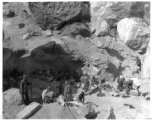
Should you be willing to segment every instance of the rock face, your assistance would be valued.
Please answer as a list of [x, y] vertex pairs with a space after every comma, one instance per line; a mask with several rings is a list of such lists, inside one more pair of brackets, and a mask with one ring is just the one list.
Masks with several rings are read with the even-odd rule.
[[50, 29], [52, 30], [61, 28], [64, 24], [75, 21], [81, 20], [88, 19], [87, 17], [89, 16], [89, 9], [84, 3], [80, 2], [31, 2], [26, 4], [29, 4], [27, 5], [26, 5], [27, 11], [31, 11], [28, 13], [32, 14], [32, 16], [37, 23], [41, 28], [45, 30], [46, 29]]
[[132, 5], [130, 9], [130, 13], [129, 17], [137, 17], [142, 18], [149, 26], [150, 22], [150, 2], [135, 2], [133, 3], [132, 4]]
[[15, 63], [18, 58], [20, 58], [24, 53], [25, 55], [25, 52], [27, 51], [23, 50], [14, 51], [8, 48], [3, 48], [3, 57], [4, 55], [3, 60], [3, 68], [4, 74], [5, 72], [8, 76], [9, 72], [13, 69], [14, 66], [15, 68]]
[[[139, 55], [133, 51], [121, 42], [119, 44], [114, 37], [106, 36], [102, 37], [95, 37], [95, 38], [91, 40], [92, 44], [96, 45], [102, 52], [104, 54], [108, 57], [109, 63], [108, 61], [108, 66], [106, 70], [107, 71], [113, 75], [114, 75], [114, 78], [118, 76], [121, 72], [122, 74], [123, 72], [124, 76], [130, 76], [134, 74], [138, 74], [140, 70], [140, 66], [138, 66], [140, 63]], [[129, 63], [131, 64], [128, 64]]]
[[148, 47], [145, 57], [143, 62], [142, 71], [142, 84], [140, 88], [140, 90], [143, 92], [141, 93], [146, 93], [150, 92], [150, 48]]
[[14, 59], [13, 54], [11, 50], [7, 48], [3, 48], [3, 70], [5, 71], [6, 69], [6, 71], [13, 67], [14, 66], [14, 62], [15, 58]]
[[[105, 2], [101, 1], [103, 2], [90, 2], [90, 6], [91, 16], [91, 29], [92, 31], [96, 30], [97, 31], [103, 28], [99, 27], [100, 26], [104, 26], [105, 24], [105, 22], [101, 22], [106, 20], [106, 21], [112, 29], [113, 26], [114, 28], [114, 24], [122, 19], [130, 17], [138, 17], [144, 19], [144, 21], [148, 23], [149, 25], [150, 19], [150, 2], [113, 2]], [[107, 30], [106, 28], [105, 31]]]
[[149, 42], [150, 36], [149, 38], [150, 34], [150, 30], [148, 26], [142, 19], [138, 18], [134, 18], [136, 17], [132, 18], [126, 18], [118, 22], [117, 27], [117, 29], [120, 39], [132, 49], [141, 53], [144, 53], [146, 50], [147, 46]]
[[[124, 18], [129, 16], [129, 14], [131, 3], [129, 2], [105, 2], [101, 1], [103, 2], [91, 2], [91, 15], [92, 31], [96, 29], [97, 31], [99, 27], [99, 26], [96, 26], [100, 24], [97, 22], [103, 23], [105, 22], [101, 22], [106, 20], [107, 22], [111, 27], [115, 25], [113, 24]], [[100, 18], [101, 18], [102, 18], [101, 20]], [[100, 20], [99, 22], [99, 18]], [[101, 26], [103, 25], [99, 25]]]
[[22, 104], [22, 99], [21, 95], [19, 91], [19, 89], [13, 88], [12, 88], [4, 92], [3, 93], [3, 102], [6, 102], [6, 104], [13, 105], [18, 105]]
[[131, 3], [129, 2], [105, 2], [101, 1], [103, 2], [91, 2], [91, 16], [92, 14], [91, 22], [96, 23], [98, 18], [99, 17], [100, 17], [108, 21], [109, 19], [109, 21], [112, 20], [110, 21], [114, 20], [111, 25], [115, 24], [113, 23], [120, 20], [124, 18], [129, 16], [129, 14]]

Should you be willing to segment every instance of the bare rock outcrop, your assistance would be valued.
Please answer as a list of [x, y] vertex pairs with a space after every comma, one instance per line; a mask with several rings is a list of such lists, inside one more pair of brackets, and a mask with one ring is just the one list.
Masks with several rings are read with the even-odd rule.
[[19, 91], [20, 90], [16, 88], [12, 88], [4, 92], [3, 93], [3, 102], [4, 102], [9, 105], [21, 105], [22, 103], [22, 99], [21, 95]]
[[150, 36], [150, 31], [149, 27], [142, 19], [138, 18], [134, 18], [136, 17], [132, 18], [128, 18], [122, 19], [122, 20], [118, 22], [117, 27], [117, 29], [120, 39], [127, 45], [132, 49], [136, 51], [141, 53], [145, 53], [147, 47], [149, 42]]
[[82, 2], [30, 2], [26, 4], [27, 11], [29, 11], [29, 12], [40, 27], [45, 30], [45, 29], [49, 29], [53, 30], [55, 29], [59, 29], [64, 25], [67, 23], [87, 19], [89, 18], [89, 10], [88, 6], [87, 6]]
[[31, 104], [27, 106], [20, 112], [16, 115], [16, 118], [19, 119], [27, 119], [29, 117], [36, 111], [40, 108], [40, 104], [36, 102], [32, 102]]
[[150, 22], [150, 2], [132, 2], [132, 5], [130, 9], [130, 13], [129, 17], [135, 17], [142, 18], [149, 26]]
[[[109, 62], [108, 66], [107, 71], [113, 74], [114, 76], [115, 77], [122, 73], [126, 76], [135, 74], [139, 74], [140, 68], [140, 55], [137, 53], [136, 53], [121, 42], [119, 44], [114, 37], [106, 36], [103, 37], [95, 37], [95, 38], [91, 40], [92, 44], [96, 45], [102, 52], [102, 53], [106, 55], [109, 60]], [[128, 64], [129, 63], [131, 64]]]
[[92, 17], [91, 19], [92, 25], [92, 29], [94, 26], [96, 30], [96, 26], [97, 28], [99, 27], [95, 25], [99, 24], [97, 22], [99, 17], [103, 18], [103, 20], [105, 19], [109, 24], [110, 22], [110, 26], [113, 26], [115, 22], [116, 22], [124, 18], [129, 16], [129, 14], [131, 3], [129, 2], [105, 2], [101, 1], [103, 2], [91, 2], [91, 13]]
[[99, 17], [96, 24], [96, 30], [95, 35], [99, 37], [102, 36], [109, 34], [110, 28], [109, 23], [108, 25], [107, 21], [102, 18]]
[[[91, 30], [92, 32], [96, 30], [96, 31], [103, 30], [105, 30], [101, 32], [103, 33], [105, 32], [109, 29], [107, 27], [103, 27], [107, 29], [104, 29], [99, 26], [106, 26], [104, 21], [105, 21], [109, 24], [110, 28], [111, 28], [115, 27], [115, 23], [116, 23], [125, 18], [132, 17], [136, 17], [144, 19], [145, 22], [149, 24], [150, 22], [150, 2], [119, 2], [111, 1], [105, 2], [101, 1], [103, 2], [90, 2], [91, 20]], [[99, 35], [96, 32], [94, 33], [97, 35]]]

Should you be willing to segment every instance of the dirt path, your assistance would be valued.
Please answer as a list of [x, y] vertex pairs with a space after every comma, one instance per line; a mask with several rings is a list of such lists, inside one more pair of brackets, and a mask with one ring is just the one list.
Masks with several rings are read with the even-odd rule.
[[[143, 98], [138, 98], [137, 96], [133, 96], [126, 98], [118, 97], [114, 97], [110, 95], [107, 91], [102, 91], [103, 95], [100, 97], [97, 96], [98, 92], [98, 88], [95, 92], [90, 95], [86, 95], [85, 99], [85, 103], [90, 102], [94, 103], [99, 106], [98, 109], [100, 112], [97, 117], [96, 119], [107, 119], [110, 113], [110, 107], [113, 107], [114, 111], [114, 113], [117, 119], [143, 119], [148, 118], [149, 114], [149, 109], [150, 101], [147, 101]], [[37, 119], [73, 119], [73, 118], [67, 109], [55, 102], [56, 103], [54, 103], [43, 105], [41, 109], [30, 118]], [[44, 88], [43, 89], [47, 87], [50, 83], [46, 83], [43, 81], [39, 79], [33, 79], [33, 95], [34, 101], [36, 101], [40, 103], [42, 103], [41, 96], [42, 90], [39, 89], [40, 86]], [[3, 116], [4, 114], [4, 118], [15, 118], [15, 116], [19, 111], [23, 109], [23, 107], [19, 106], [11, 106], [11, 107], [4, 109]], [[70, 107], [71, 112], [72, 112], [77, 119], [82, 119], [85, 117], [78, 113], [78, 109], [74, 108], [75, 107]], [[75, 94], [81, 91], [83, 89], [79, 88], [79, 89], [72, 87], [73, 94]], [[129, 108], [129, 106], [124, 106], [124, 104], [130, 104], [135, 107], [134, 108], [134, 109]], [[115, 86], [117, 84], [114, 82], [107, 82], [111, 85]], [[58, 83], [54, 83], [52, 82], [52, 84], [54, 87], [58, 85]], [[15, 112], [14, 110], [15, 108]]]
[[[84, 102], [92, 102], [98, 105], [101, 112], [98, 116], [97, 118], [100, 119], [104, 119], [108, 118], [109, 114], [110, 107], [112, 106], [114, 110], [115, 115], [117, 119], [138, 119], [136, 118], [140, 119], [147, 118], [149, 113], [149, 110], [148, 110], [150, 102], [146, 101], [143, 99], [138, 99], [135, 97], [126, 98], [118, 97], [113, 97], [108, 94], [109, 93], [103, 92], [105, 95], [106, 96], [98, 97], [97, 98], [97, 93], [95, 94], [89, 95], [91, 96], [86, 96], [86, 101]], [[124, 106], [124, 104], [130, 104], [134, 106], [136, 108], [134, 109], [130, 109], [128, 106]]]
[[[133, 96], [126, 98], [118, 97], [114, 97], [109, 95], [108, 92], [104, 91], [102, 92], [103, 94], [103, 96], [99, 97], [97, 96], [98, 92], [98, 89], [96, 92], [90, 95], [87, 95], [85, 98], [85, 103], [90, 102], [92, 102], [99, 106], [98, 108], [100, 111], [100, 112], [97, 117], [97, 119], [107, 119], [110, 113], [110, 107], [112, 106], [114, 110], [114, 113], [117, 119], [143, 119], [148, 118], [149, 114], [149, 108], [150, 102], [142, 98], [138, 98], [137, 96]], [[73, 119], [73, 118], [65, 108], [61, 106], [57, 103], [53, 103], [51, 104], [45, 105], [34, 115], [30, 118], [39, 118], [37, 119], [43, 118], [48, 119], [46, 118], [54, 119], [58, 118], [59, 119]], [[81, 118], [84, 116], [80, 116], [75, 108], [70, 108], [71, 110], [77, 118]], [[72, 89], [75, 95], [76, 92], [80, 92], [81, 91], [80, 87], [78, 90], [75, 88]], [[130, 104], [135, 107], [134, 108], [134, 109], [129, 108], [129, 106], [124, 106], [124, 104]]]
[[[143, 98], [138, 98], [137, 96], [133, 96], [126, 98], [118, 97], [114, 97], [110, 95], [107, 91], [102, 91], [103, 95], [100, 97], [97, 96], [98, 92], [98, 88], [95, 92], [90, 95], [86, 95], [85, 98], [85, 103], [90, 102], [94, 103], [99, 106], [98, 109], [100, 112], [97, 117], [96, 119], [107, 119], [110, 113], [110, 107], [113, 107], [114, 111], [114, 113], [117, 119], [143, 119], [148, 118], [150, 110], [149, 112], [149, 109], [150, 101], [147, 101]], [[56, 103], [54, 103], [43, 105], [41, 109], [30, 118], [37, 119], [73, 119], [73, 118], [67, 109], [55, 102]], [[39, 79], [33, 79], [33, 95], [34, 101], [41, 103], [42, 103], [41, 95], [44, 88], [45, 89], [48, 85], [52, 84], [52, 85], [55, 89], [55, 87], [60, 84], [58, 82], [54, 83], [53, 82], [49, 83], [47, 83]], [[19, 106], [10, 106], [10, 107], [5, 108], [3, 113], [5, 119], [6, 118], [15, 118], [15, 116], [19, 111], [23, 109], [23, 107]], [[74, 108], [75, 107], [70, 107], [71, 112], [72, 112], [77, 119], [82, 119], [85, 117], [78, 113], [78, 109]], [[81, 88], [78, 89], [74, 87], [72, 87], [72, 91], [74, 95], [82, 90]], [[109, 84], [115, 87], [116, 87], [116, 82], [107, 82], [107, 84]], [[124, 104], [130, 104], [135, 107], [134, 108], [134, 109], [129, 108], [129, 106], [124, 106]], [[5, 107], [5, 105], [4, 104], [4, 109]], [[39, 88], [42, 87], [42, 89]]]

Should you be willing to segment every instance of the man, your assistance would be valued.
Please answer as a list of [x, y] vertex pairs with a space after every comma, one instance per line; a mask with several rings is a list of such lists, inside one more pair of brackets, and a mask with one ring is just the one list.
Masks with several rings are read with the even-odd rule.
[[27, 85], [30, 85], [32, 83], [28, 82], [27, 83], [26, 76], [27, 75], [23, 75], [23, 78], [20, 83], [20, 90], [22, 97], [22, 99], [25, 105], [28, 105], [29, 103], [29, 98]]
[[55, 96], [54, 92], [51, 90], [48, 92], [47, 93], [45, 97], [46, 103], [50, 103], [53, 102], [53, 99]]
[[64, 98], [66, 102], [71, 101], [72, 88], [71, 87], [70, 82], [66, 81], [65, 81], [64, 94]]
[[46, 89], [42, 92], [42, 96], [43, 104], [46, 103], [46, 99], [45, 98], [46, 94], [50, 91], [50, 87], [46, 87], [48, 88]]
[[77, 97], [77, 101], [80, 102], [84, 103], [85, 98], [85, 94], [83, 90]]
[[96, 79], [95, 76], [93, 76], [89, 79], [90, 85], [89, 89], [90, 88], [91, 90], [91, 86], [92, 86], [96, 83]]
[[53, 102], [54, 94], [53, 90], [52, 92], [50, 85], [48, 88], [47, 86], [47, 90], [46, 88], [42, 93], [42, 97], [43, 103], [44, 104], [48, 103]]
[[84, 89], [86, 93], [89, 89], [91, 85], [89, 84], [91, 83], [89, 79], [89, 76], [87, 74], [83, 74], [85, 75], [81, 77], [81, 82], [84, 83]]
[[108, 118], [109, 119], [116, 119], [116, 116], [115, 116], [113, 107], [111, 107], [110, 110], [110, 114]]
[[124, 83], [125, 81], [125, 77], [124, 79], [123, 75], [119, 75], [121, 76], [117, 79], [118, 85], [117, 86], [117, 90], [118, 92], [122, 92]]
[[140, 79], [136, 78], [131, 78], [132, 81], [133, 79], [133, 84], [134, 84], [137, 91], [137, 95], [140, 96], [140, 92], [139, 89], [141, 85]]
[[97, 95], [98, 96], [102, 96], [102, 93], [103, 83], [105, 83], [105, 79], [99, 78], [100, 79], [99, 82], [98, 86], [99, 92]]
[[132, 80], [128, 80], [125, 82], [126, 94], [129, 95], [131, 88], [132, 90], [133, 85], [133, 81]]

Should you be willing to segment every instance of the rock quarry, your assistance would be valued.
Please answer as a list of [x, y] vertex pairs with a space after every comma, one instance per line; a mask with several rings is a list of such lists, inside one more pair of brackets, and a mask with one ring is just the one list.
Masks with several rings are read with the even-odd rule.
[[[123, 98], [109, 97], [105, 91], [104, 96], [100, 98], [101, 102], [106, 103], [101, 105], [96, 95], [94, 94], [86, 96], [86, 102], [93, 102], [99, 105], [98, 111], [100, 111], [94, 119], [106, 119], [108, 118], [110, 106], [114, 106], [116, 118], [121, 119], [134, 119], [147, 118], [149, 111], [147, 107], [150, 103], [145, 99], [150, 93], [150, 2], [119, 2], [113, 1], [103, 2], [105, 1], [97, 2], [90, 1], [86, 2], [70, 2], [4, 2], [3, 5], [3, 102], [5, 103], [3, 106], [3, 118], [15, 118], [18, 113], [26, 107], [22, 103], [21, 97], [19, 91], [19, 86], [16, 88], [12, 88], [13, 84], [9, 79], [9, 75], [14, 67], [19, 71], [27, 75], [28, 80], [32, 81], [33, 100], [41, 104], [40, 100], [42, 91], [50, 84], [44, 77], [44, 79], [32, 78], [31, 75], [34, 71], [45, 70], [52, 70], [54, 75], [58, 71], [65, 71], [71, 74], [75, 78], [78, 83], [83, 74], [95, 75], [100, 80], [104, 80], [111, 86], [115, 87], [116, 89], [117, 79], [121, 73], [125, 77], [139, 77], [141, 82], [140, 91], [142, 92], [143, 96], [137, 100], [136, 98], [126, 98], [123, 102]], [[41, 106], [39, 111], [28, 118], [55, 119], [55, 118], [62, 119], [73, 119], [68, 112], [61, 106], [56, 103], [52, 103], [50, 104]], [[84, 119], [86, 114], [80, 111], [84, 108], [76, 108], [69, 106], [74, 115], [79, 119]], [[130, 101], [137, 108], [133, 109], [130, 109], [121, 105], [116, 104], [128, 102]], [[57, 91], [56, 85], [53, 85], [53, 89]], [[86, 105], [85, 110], [89, 109]], [[54, 109], [56, 112], [52, 113]], [[14, 108], [15, 110], [11, 113]]]

